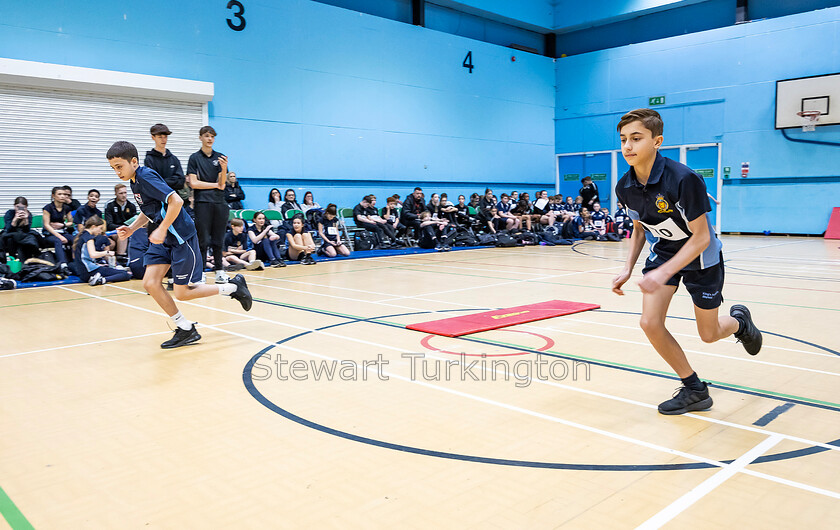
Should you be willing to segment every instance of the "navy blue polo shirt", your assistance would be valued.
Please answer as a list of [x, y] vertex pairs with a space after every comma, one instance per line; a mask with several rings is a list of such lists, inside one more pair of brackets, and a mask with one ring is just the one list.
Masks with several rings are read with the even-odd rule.
[[[192, 174], [197, 175], [198, 180], [211, 183], [217, 183], [221, 169], [219, 162], [219, 157], [224, 155], [214, 150], [209, 157], [201, 150], [190, 155], [188, 162], [187, 174]], [[194, 198], [195, 202], [209, 202], [227, 204], [225, 200], [224, 190], [216, 189], [194, 189]]]
[[74, 216], [74, 224], [84, 224], [86, 220], [94, 216], [96, 216], [103, 220], [102, 211], [95, 207], [91, 207], [86, 203], [78, 208]]
[[626, 208], [630, 218], [641, 223], [645, 229], [645, 236], [651, 246], [647, 265], [658, 266], [670, 259], [681, 249], [692, 233], [687, 223], [705, 215], [710, 236], [710, 243], [697, 258], [682, 270], [697, 270], [709, 268], [719, 263], [722, 245], [716, 235], [710, 219], [707, 214], [711, 209], [705, 184], [702, 178], [686, 166], [657, 153], [648, 181], [645, 186], [637, 181], [633, 167], [618, 181], [615, 191], [617, 198]]
[[225, 249], [230, 249], [231, 247], [240, 250], [247, 250], [247, 245], [248, 237], [244, 229], [239, 235], [234, 234], [232, 230], [226, 233], [225, 240]]
[[[141, 166], [137, 170], [134, 177], [130, 182], [132, 192], [142, 213], [150, 220], [150, 224], [147, 228], [149, 235], [161, 223], [166, 213], [167, 198], [175, 191], [170, 188], [159, 174], [152, 170]], [[183, 208], [169, 228], [164, 244], [168, 246], [177, 246], [196, 234], [196, 230], [192, 220]]]

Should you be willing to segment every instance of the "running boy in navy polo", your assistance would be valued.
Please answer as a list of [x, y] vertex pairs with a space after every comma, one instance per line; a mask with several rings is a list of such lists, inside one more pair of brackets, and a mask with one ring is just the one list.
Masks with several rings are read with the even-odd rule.
[[170, 316], [177, 326], [174, 336], [162, 344], [161, 348], [172, 348], [198, 341], [200, 337], [193, 322], [187, 321], [161, 283], [168, 270], [172, 268], [174, 280], [174, 295], [179, 300], [188, 300], [220, 294], [236, 299], [247, 312], [253, 303], [244, 278], [239, 274], [228, 283], [220, 286], [205, 285], [202, 280], [203, 261], [200, 256], [194, 223], [182, 209], [183, 201], [163, 180], [154, 170], [139, 166], [137, 148], [129, 142], [120, 141], [113, 144], [106, 154], [111, 166], [121, 180], [130, 181], [131, 188], [141, 212], [131, 226], [121, 226], [117, 228], [120, 239], [129, 238], [133, 232], [149, 223], [148, 230], [149, 245], [144, 258], [146, 269], [143, 279], [144, 287], [166, 313]]
[[663, 125], [660, 115], [652, 109], [637, 109], [624, 115], [618, 125], [623, 155], [631, 168], [617, 183], [616, 194], [634, 223], [630, 252], [623, 270], [612, 281], [612, 291], [623, 296], [622, 286], [630, 277], [647, 238], [651, 251], [638, 284], [643, 294], [643, 307], [640, 325], [654, 348], [682, 380], [683, 385], [673, 398], [659, 404], [659, 413], [670, 415], [711, 408], [712, 403], [707, 384], [701, 381], [690, 365], [681, 347], [665, 327], [668, 306], [682, 279], [693, 301], [698, 332], [704, 342], [711, 343], [734, 334], [749, 354], [756, 355], [762, 346], [762, 335], [753, 323], [749, 310], [741, 305], [732, 305], [729, 316], [719, 316], [724, 278], [722, 246], [711, 227], [707, 212], [711, 211], [703, 179], [687, 167], [662, 156], [657, 152], [663, 141]]

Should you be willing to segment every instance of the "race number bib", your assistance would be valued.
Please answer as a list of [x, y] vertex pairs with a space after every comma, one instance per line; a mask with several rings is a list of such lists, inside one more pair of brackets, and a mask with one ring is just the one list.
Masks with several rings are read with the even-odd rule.
[[338, 231], [336, 227], [328, 227], [327, 230], [327, 234], [331, 236], [335, 236], [338, 235]]
[[656, 225], [652, 225], [642, 222], [643, 226], [656, 237], [662, 239], [674, 241], [682, 240], [687, 238], [690, 236], [682, 231], [670, 217], [664, 221]]

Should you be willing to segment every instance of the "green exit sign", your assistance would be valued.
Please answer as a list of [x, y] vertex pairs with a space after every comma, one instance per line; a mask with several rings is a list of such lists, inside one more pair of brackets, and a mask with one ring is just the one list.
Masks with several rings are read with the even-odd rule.
[[580, 176], [579, 174], [564, 174], [564, 181], [575, 181], [579, 180]]
[[665, 103], [665, 95], [661, 96], [649, 97], [649, 106], [664, 105]]

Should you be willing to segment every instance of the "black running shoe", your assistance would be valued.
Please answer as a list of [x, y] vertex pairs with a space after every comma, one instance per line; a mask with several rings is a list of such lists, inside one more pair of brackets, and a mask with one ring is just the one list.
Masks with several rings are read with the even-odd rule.
[[180, 327], [176, 328], [175, 332], [172, 338], [162, 343], [160, 348], [169, 349], [187, 345], [196, 342], [202, 338], [198, 333], [194, 323], [190, 330], [185, 330]]
[[667, 415], [677, 415], [692, 411], [697, 411], [706, 410], [712, 407], [713, 401], [708, 392], [708, 385], [704, 382], [704, 389], [701, 391], [695, 391], [683, 386], [678, 389], [673, 398], [662, 403], [657, 407], [660, 414]]
[[239, 274], [228, 282], [237, 285], [237, 290], [229, 296], [234, 299], [239, 301], [242, 307], [245, 311], [249, 311], [252, 306], [252, 297], [246, 284], [245, 277]]
[[756, 355], [760, 350], [762, 346], [762, 335], [760, 331], [753, 323], [749, 310], [744, 305], [733, 305], [730, 310], [730, 315], [739, 322], [741, 331], [734, 334], [736, 338], [750, 355]]

